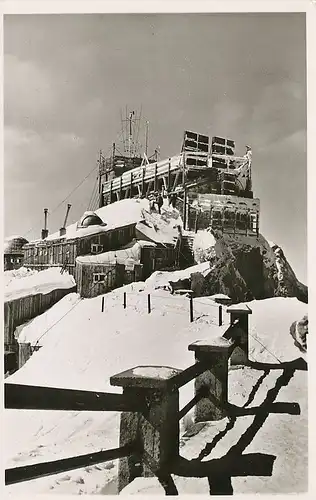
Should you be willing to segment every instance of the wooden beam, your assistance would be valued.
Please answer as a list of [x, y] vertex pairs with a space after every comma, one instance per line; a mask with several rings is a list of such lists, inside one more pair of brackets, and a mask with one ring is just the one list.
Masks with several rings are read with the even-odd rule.
[[169, 190], [170, 189], [171, 181], [171, 158], [169, 158], [168, 165], [168, 180], [167, 185], [168, 185], [167, 189]]
[[152, 183], [152, 181], [149, 181], [147, 187], [146, 193], [146, 197], [148, 197]]
[[132, 198], [132, 194], [133, 188], [132, 190], [133, 186], [133, 174], [131, 170], [130, 175], [130, 198]]
[[154, 191], [158, 190], [157, 189], [157, 164], [156, 162], [154, 169], [155, 167], [154, 172]]
[[71, 389], [67, 389], [44, 387], [5, 383], [4, 391], [5, 397], [5, 408], [11, 409], [40, 410], [88, 411], [139, 411], [142, 407], [141, 401], [133, 401], [128, 399], [121, 394], [84, 391]]
[[111, 179], [110, 186], [110, 196], [109, 194], [110, 198], [110, 205], [112, 202], [112, 188], [113, 182]]
[[173, 188], [172, 186], [172, 191], [174, 191], [177, 185], [180, 173], [178, 169], [177, 171], [174, 179]]
[[167, 383], [168, 387], [176, 388], [177, 389], [181, 387], [191, 381], [196, 377], [208, 369], [207, 365], [201, 362], [196, 362], [191, 366], [173, 377]]
[[98, 452], [86, 454], [59, 460], [18, 467], [5, 470], [5, 484], [8, 485], [13, 484], [51, 475], [84, 467], [132, 455], [134, 451], [134, 447], [132, 443], [118, 448]]
[[142, 181], [141, 187], [142, 185], [141, 190], [141, 194], [144, 195], [145, 193], [145, 180], [144, 182], [145, 174], [145, 166], [142, 170], [142, 179], [141, 183]]

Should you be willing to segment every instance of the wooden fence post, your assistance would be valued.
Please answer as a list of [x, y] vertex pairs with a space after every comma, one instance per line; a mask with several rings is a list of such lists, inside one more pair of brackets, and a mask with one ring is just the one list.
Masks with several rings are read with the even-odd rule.
[[127, 457], [119, 460], [118, 492], [119, 492], [136, 477], [150, 477], [166, 469], [171, 462], [179, 456], [179, 390], [173, 388], [169, 381], [182, 371], [168, 367], [140, 366], [110, 377], [111, 385], [123, 387], [123, 394], [135, 399], [144, 401], [144, 409], [139, 413], [122, 412], [120, 424], [120, 446], [134, 441], [138, 450], [138, 456]]
[[219, 326], [222, 326], [223, 322], [222, 307], [222, 305], [219, 305]]
[[193, 312], [193, 297], [191, 293], [189, 298], [190, 302], [190, 322], [193, 322], [194, 321]]
[[149, 315], [151, 312], [151, 297], [149, 293], [147, 299], [148, 313]]
[[245, 304], [239, 305], [233, 305], [227, 308], [227, 312], [230, 313], [230, 321], [231, 325], [234, 324], [236, 320], [238, 321], [239, 331], [238, 340], [237, 338], [238, 345], [233, 352], [231, 356], [230, 361], [231, 365], [247, 365], [249, 361], [249, 315], [252, 314], [252, 310]]
[[196, 396], [203, 388], [207, 395], [198, 402], [195, 407], [195, 418], [197, 422], [218, 420], [226, 416], [227, 408], [228, 386], [228, 360], [233, 344], [233, 340], [228, 340], [222, 337], [218, 337], [210, 340], [203, 340], [197, 341], [189, 345], [189, 350], [194, 351], [196, 363], [199, 361], [204, 363], [207, 370], [195, 378], [195, 392]]
[[125, 310], [126, 308], [126, 292], [124, 292], [123, 295], [123, 306]]
[[104, 296], [102, 296], [101, 307], [101, 312], [104, 312]]
[[31, 348], [31, 344], [29, 343], [19, 343], [18, 346], [18, 368], [21, 368], [27, 361], [31, 356], [32, 354]]

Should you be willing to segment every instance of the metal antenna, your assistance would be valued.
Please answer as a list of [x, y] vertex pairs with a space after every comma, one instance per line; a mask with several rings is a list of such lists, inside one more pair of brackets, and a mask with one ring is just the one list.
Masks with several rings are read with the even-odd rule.
[[149, 126], [149, 121], [146, 121], [146, 125], [145, 138], [145, 152], [147, 158], [148, 155], [148, 142]]

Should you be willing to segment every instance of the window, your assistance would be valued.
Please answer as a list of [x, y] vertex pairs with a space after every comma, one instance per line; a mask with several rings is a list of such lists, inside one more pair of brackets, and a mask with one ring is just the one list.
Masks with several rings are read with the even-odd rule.
[[91, 253], [95, 254], [99, 253], [103, 251], [103, 246], [98, 244], [91, 244]]
[[93, 282], [96, 283], [104, 282], [105, 278], [105, 274], [99, 273], [94, 273], [93, 276]]

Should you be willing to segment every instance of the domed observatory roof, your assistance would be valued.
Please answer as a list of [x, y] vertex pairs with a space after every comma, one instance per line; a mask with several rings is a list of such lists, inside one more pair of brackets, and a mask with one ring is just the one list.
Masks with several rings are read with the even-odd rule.
[[22, 247], [29, 242], [27, 240], [21, 236], [12, 236], [10, 237], [5, 238], [4, 243], [4, 254], [23, 253]]
[[80, 219], [77, 224], [77, 229], [86, 228], [91, 226], [100, 225], [104, 226], [107, 224], [102, 221], [102, 220], [95, 212], [91, 211], [86, 211]]

